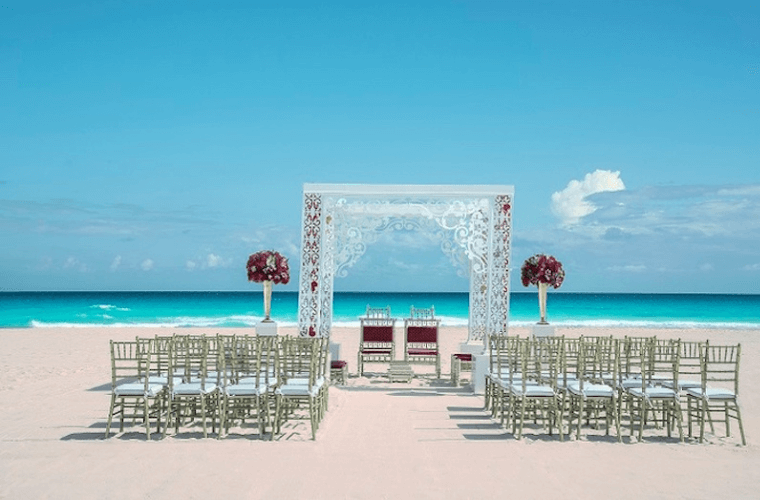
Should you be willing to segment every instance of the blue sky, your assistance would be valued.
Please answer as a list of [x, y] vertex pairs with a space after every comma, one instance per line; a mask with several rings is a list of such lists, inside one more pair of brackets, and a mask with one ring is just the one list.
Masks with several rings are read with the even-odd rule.
[[[564, 291], [760, 293], [760, 9], [755, 2], [491, 2], [487, 1], [375, 2], [133, 2], [125, 1], [5, 2], [0, 9], [0, 290], [250, 290], [261, 286], [246, 282], [244, 265], [249, 254], [270, 247], [285, 252], [298, 276], [302, 183], [467, 184], [515, 185], [512, 288], [520, 291], [519, 265], [538, 252], [554, 254], [567, 269]], [[467, 290], [467, 282], [424, 234], [388, 233], [336, 285], [337, 290]], [[279, 290], [297, 290], [295, 279]]]

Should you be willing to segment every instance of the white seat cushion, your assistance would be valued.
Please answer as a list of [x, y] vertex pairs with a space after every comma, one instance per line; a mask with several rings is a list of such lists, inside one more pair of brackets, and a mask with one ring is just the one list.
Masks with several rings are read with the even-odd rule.
[[216, 385], [211, 383], [207, 382], [203, 388], [201, 382], [190, 382], [188, 383], [182, 383], [174, 386], [173, 390], [173, 394], [178, 395], [199, 395], [213, 393], [216, 389]]
[[641, 389], [642, 381], [641, 377], [630, 377], [624, 379], [620, 381], [619, 386], [624, 389], [628, 389], [637, 387]]
[[257, 386], [254, 384], [237, 384], [226, 387], [225, 392], [229, 396], [258, 396], [267, 393], [268, 387], [264, 384], [260, 384]]
[[584, 381], [582, 395], [581, 391], [580, 382], [575, 382], [568, 384], [568, 390], [575, 395], [581, 395], [588, 397], [612, 397], [614, 393], [613, 389], [609, 386], [602, 384], [596, 384], [585, 382]]
[[160, 384], [148, 384], [147, 391], [144, 383], [138, 382], [132, 382], [119, 385], [115, 388], [114, 393], [120, 397], [132, 396], [153, 397], [160, 393], [164, 386]]
[[319, 391], [319, 387], [315, 387], [309, 388], [309, 386], [305, 384], [285, 384], [275, 389], [275, 394], [285, 396], [317, 397]]
[[555, 392], [551, 386], [539, 385], [526, 385], [524, 393], [521, 385], [513, 384], [511, 388], [512, 393], [516, 395], [521, 395], [527, 397], [555, 397]]
[[648, 387], [642, 392], [640, 387], [631, 388], [628, 392], [632, 395], [639, 398], [644, 397], [655, 399], [667, 399], [676, 397], [676, 392], [672, 389], [664, 387], [655, 386], [653, 387]]
[[[733, 391], [723, 388], [712, 388], [708, 387], [706, 390], [708, 400], [712, 399], [717, 400], [730, 400], [735, 399], [735, 395]], [[702, 398], [703, 396], [701, 387], [696, 388], [690, 388], [686, 390], [687, 395], [698, 398]]]
[[[697, 380], [682, 379], [684, 380], [679, 379], [678, 384], [679, 390], [684, 390], [692, 388], [701, 388], [701, 382]], [[674, 386], [673, 380], [661, 381], [661, 385], [665, 387], [671, 388], [675, 387]]]

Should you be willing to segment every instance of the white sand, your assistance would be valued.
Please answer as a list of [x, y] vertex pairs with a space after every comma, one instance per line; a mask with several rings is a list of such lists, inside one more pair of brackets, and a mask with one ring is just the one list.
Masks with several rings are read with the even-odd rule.
[[[760, 331], [734, 330], [645, 330], [645, 334], [688, 339], [709, 339], [714, 343], [742, 343], [741, 401], [748, 446], [741, 447], [736, 425], [732, 437], [724, 438], [722, 427], [703, 444], [666, 439], [664, 434], [648, 434], [643, 443], [633, 444], [625, 430], [623, 444], [604, 437], [602, 432], [589, 431], [583, 439], [560, 442], [533, 429], [519, 442], [482, 412], [483, 398], [448, 385], [449, 355], [466, 336], [465, 329], [443, 329], [443, 382], [416, 379], [410, 384], [389, 384], [380, 377], [352, 378], [347, 388], [332, 387], [329, 410], [314, 442], [310, 440], [308, 423], [289, 424], [274, 442], [244, 439], [239, 434], [220, 441], [181, 431], [179, 435], [148, 443], [138, 427], [104, 441], [109, 396], [110, 370], [108, 340], [169, 333], [170, 329], [54, 328], [46, 329], [0, 330], [0, 499], [63, 498], [82, 499], [125, 498], [500, 498], [518, 495], [522, 498], [604, 499], [685, 498], [760, 498], [760, 392], [753, 387], [760, 382]], [[354, 329], [337, 329], [333, 335], [355, 376], [358, 332]], [[634, 330], [566, 329], [560, 334], [642, 334]], [[224, 329], [224, 333], [252, 333], [245, 329]], [[380, 365], [369, 365], [369, 371], [384, 371]], [[432, 371], [432, 367], [419, 367], [419, 372]], [[512, 333], [527, 333], [517, 327]]]

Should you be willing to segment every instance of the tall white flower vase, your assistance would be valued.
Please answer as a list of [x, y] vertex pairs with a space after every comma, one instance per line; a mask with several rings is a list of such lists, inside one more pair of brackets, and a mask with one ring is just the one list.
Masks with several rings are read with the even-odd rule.
[[272, 285], [272, 281], [267, 280], [263, 282], [264, 308], [265, 317], [264, 321], [271, 321], [270, 317], [271, 313], [271, 307]]
[[538, 296], [540, 312], [540, 320], [538, 324], [543, 325], [549, 324], [546, 319], [547, 315], [546, 311], [547, 303], [547, 296], [548, 284], [544, 283], [538, 283]]
[[263, 281], [264, 307], [264, 312], [265, 318], [256, 325], [256, 333], [260, 336], [277, 336], [277, 323], [271, 320], [271, 307], [272, 281]]

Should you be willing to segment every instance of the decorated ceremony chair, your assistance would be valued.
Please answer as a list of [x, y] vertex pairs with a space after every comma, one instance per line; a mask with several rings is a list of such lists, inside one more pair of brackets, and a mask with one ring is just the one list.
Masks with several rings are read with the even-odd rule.
[[360, 318], [360, 340], [358, 352], [358, 376], [363, 376], [365, 363], [389, 363], [395, 359], [394, 329], [395, 319], [391, 317], [391, 311], [390, 306], [383, 308], [372, 308], [368, 304], [365, 317]]
[[410, 316], [404, 320], [404, 361], [409, 364], [435, 365], [436, 378], [440, 378], [441, 368], [440, 353], [438, 339], [440, 320], [435, 318], [434, 306], [428, 309], [421, 309], [410, 306]]

